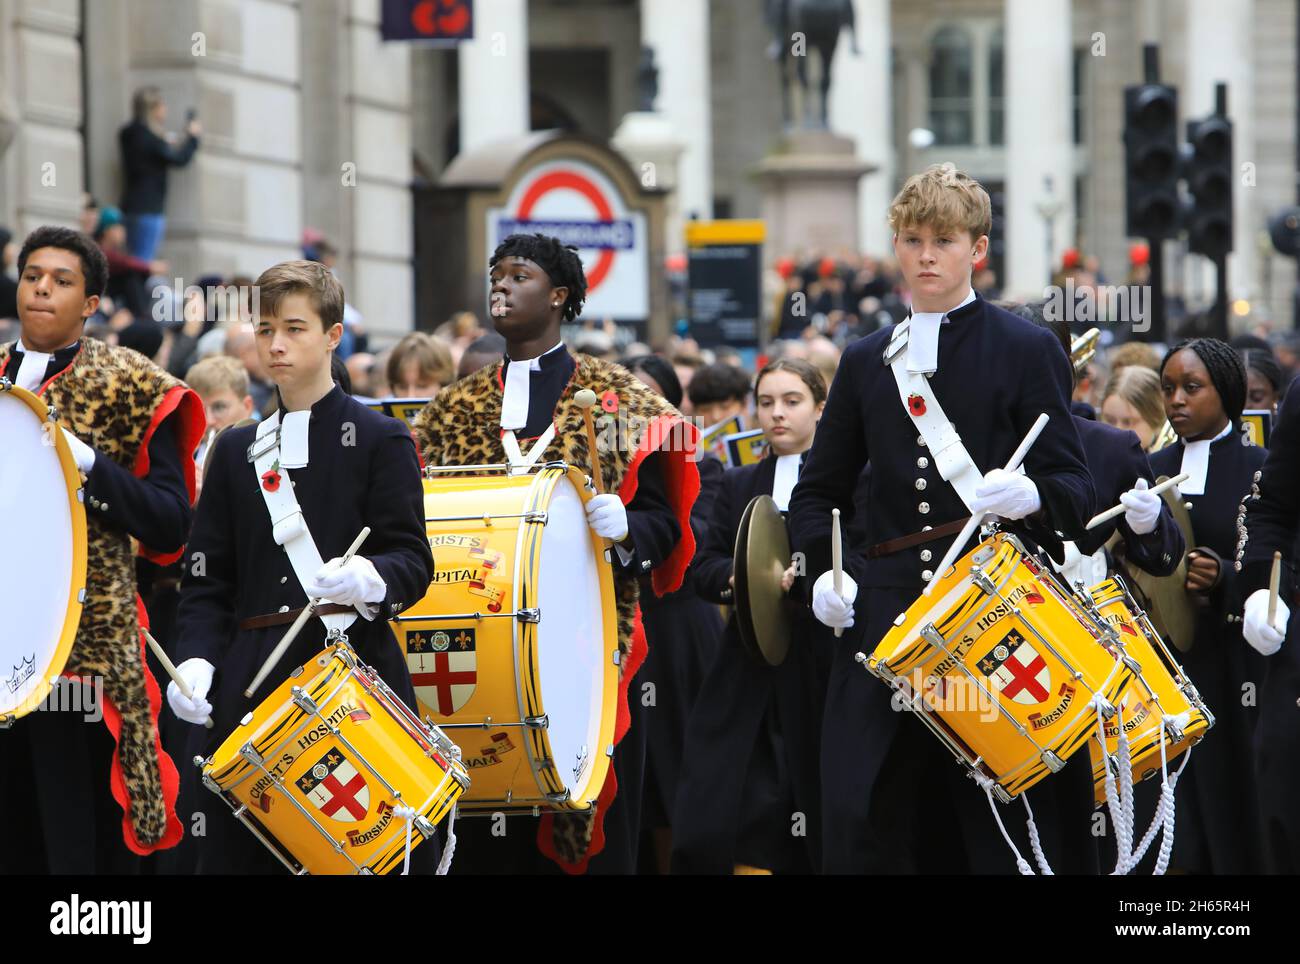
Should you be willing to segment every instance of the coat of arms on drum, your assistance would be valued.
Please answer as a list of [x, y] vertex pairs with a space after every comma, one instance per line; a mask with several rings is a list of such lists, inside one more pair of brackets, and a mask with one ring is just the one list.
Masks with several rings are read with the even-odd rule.
[[466, 627], [426, 632], [407, 632], [407, 659], [417, 697], [420, 702], [444, 716], [456, 713], [468, 702], [475, 689], [477, 672], [475, 628]]
[[1034, 705], [1049, 699], [1051, 682], [1050, 672], [1044, 659], [1017, 629], [1013, 629], [976, 664], [981, 672], [989, 678], [997, 692], [1020, 704]]
[[338, 749], [331, 749], [305, 774], [296, 780], [296, 785], [318, 809], [327, 816], [342, 822], [355, 822], [366, 818], [369, 808], [369, 789], [365, 780], [353, 764], [346, 759]]

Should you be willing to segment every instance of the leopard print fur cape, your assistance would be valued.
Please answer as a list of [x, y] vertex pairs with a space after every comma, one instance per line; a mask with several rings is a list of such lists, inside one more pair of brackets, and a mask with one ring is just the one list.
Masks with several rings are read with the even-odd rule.
[[[635, 470], [647, 451], [662, 450], [675, 460], [666, 482], [684, 535], [673, 552], [652, 574], [653, 587], [660, 595], [677, 589], [694, 550], [688, 515], [699, 486], [693, 453], [697, 433], [667, 401], [652, 392], [625, 368], [582, 354], [575, 354], [576, 367], [555, 408], [556, 433], [540, 461], [562, 461], [590, 472], [587, 437], [582, 412], [573, 399], [577, 391], [590, 388], [599, 398], [597, 429], [604, 491], [621, 494], [625, 504], [631, 500], [635, 485]], [[425, 466], [501, 464], [506, 460], [499, 425], [502, 403], [501, 364], [490, 364], [439, 393], [412, 421], [412, 429]], [[546, 815], [540, 828], [542, 850], [568, 870], [579, 872], [599, 849], [604, 811], [613, 798], [616, 782], [611, 768], [606, 788], [591, 813]], [[614, 576], [620, 667], [620, 715], [626, 718], [626, 690], [645, 653], [634, 651], [634, 631], [638, 623], [639, 584], [635, 574], [616, 570]], [[688, 476], [694, 484], [672, 484], [682, 476]]]
[[[103, 679], [104, 719], [117, 743], [109, 790], [124, 811], [123, 833], [127, 846], [139, 854], [175, 845], [183, 831], [174, 811], [178, 781], [175, 765], [161, 748], [156, 722], [162, 697], [145, 663], [132, 537], [108, 526], [90, 512], [86, 513], [88, 552], [86, 602], [63, 676]], [[186, 386], [139, 353], [85, 337], [71, 366], [45, 386], [40, 397], [55, 410], [58, 421], [103, 456], [134, 472], [160, 408], [191, 407], [201, 420], [201, 403]], [[192, 452], [197, 440], [194, 430], [177, 430], [178, 444]], [[6, 366], [13, 345], [0, 345], [0, 371]], [[155, 552], [150, 558], [166, 560]]]

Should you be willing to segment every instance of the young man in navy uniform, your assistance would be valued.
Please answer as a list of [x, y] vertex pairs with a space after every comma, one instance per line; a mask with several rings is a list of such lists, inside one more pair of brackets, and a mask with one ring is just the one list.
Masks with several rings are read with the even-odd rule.
[[[1300, 873], [1300, 786], [1295, 765], [1300, 749], [1300, 723], [1297, 718], [1300, 695], [1300, 643], [1293, 625], [1288, 633], [1290, 603], [1297, 601], [1295, 548], [1300, 537], [1300, 412], [1300, 380], [1293, 381], [1281, 406], [1266, 460], [1257, 477], [1256, 489], [1247, 500], [1237, 560], [1245, 598], [1242, 635], [1253, 648], [1268, 658], [1269, 667], [1260, 698], [1260, 717], [1256, 734], [1256, 769], [1269, 869], [1277, 873]], [[1273, 620], [1268, 619], [1271, 569], [1274, 551], [1282, 554], [1279, 596]]]
[[[1050, 333], [987, 303], [971, 290], [971, 268], [987, 251], [991, 214], [989, 196], [978, 183], [944, 163], [911, 177], [890, 207], [895, 252], [911, 290], [913, 311], [901, 359], [894, 325], [852, 344], [842, 357], [817, 437], [791, 501], [791, 531], [811, 576], [819, 572], [810, 595], [814, 614], [827, 626], [853, 628], [856, 614], [866, 625], [837, 641], [823, 722], [824, 870], [829, 873], [997, 870], [1012, 866], [983, 797], [932, 735], [891, 708], [891, 691], [854, 661], [857, 651], [870, 652], [918, 596], [971, 512], [992, 512], [1035, 543], [1060, 555], [1062, 538], [1078, 538], [1094, 510], [1094, 493], [1078, 434], [1069, 415], [1070, 368]], [[855, 480], [870, 461], [867, 543], [864, 561], [845, 573], [842, 596], [833, 590], [830, 570], [831, 509], [851, 512]], [[925, 415], [924, 393], [910, 396], [905, 410], [900, 386], [911, 384], [938, 401], [969, 456], [960, 460], [933, 450], [913, 419]], [[1075, 856], [1085, 870], [1096, 869], [1095, 846], [1061, 840], [1048, 815], [1037, 813], [1048, 856]], [[1042, 412], [1050, 420], [1024, 460], [1024, 474], [1001, 469]], [[1087, 758], [1068, 766], [1081, 793], [1092, 793]], [[942, 454], [946, 477], [935, 461]]]
[[[294, 261], [272, 266], [257, 280], [261, 314], [253, 321], [258, 354], [279, 389], [279, 410], [263, 424], [229, 429], [214, 444], [188, 547], [176, 625], [179, 672], [196, 697], [188, 700], [173, 681], [166, 694], [173, 710], [185, 721], [200, 724], [211, 714], [215, 727], [195, 731], [194, 752], [206, 757], [297, 668], [323, 648], [327, 626], [340, 626], [362, 661], [372, 667], [409, 708], [417, 704], [406, 661], [387, 621], [423, 597], [433, 577], [433, 562], [425, 530], [422, 486], [414, 442], [404, 423], [374, 412], [345, 394], [331, 377], [331, 357], [342, 335], [343, 288], [327, 269], [314, 262]], [[224, 803], [198, 789], [207, 832], [199, 841], [199, 872], [273, 873], [284, 869], [247, 829], [238, 825]], [[326, 600], [250, 699], [242, 694], [310, 597]], [[273, 525], [267, 496], [290, 485], [306, 530]], [[268, 469], [250, 459], [250, 446], [270, 444], [278, 430], [278, 456]], [[430, 870], [439, 850], [432, 840], [413, 851], [412, 868]], [[357, 553], [344, 564], [341, 558], [362, 528], [372, 529]], [[303, 557], [305, 543], [313, 543], [307, 564]]]

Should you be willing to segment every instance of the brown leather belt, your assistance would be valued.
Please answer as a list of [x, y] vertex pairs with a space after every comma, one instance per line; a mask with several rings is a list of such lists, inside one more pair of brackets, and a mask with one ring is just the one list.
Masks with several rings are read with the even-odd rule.
[[[243, 630], [251, 630], [289, 624], [295, 621], [305, 607], [300, 607], [295, 609], [253, 617], [240, 621], [238, 629]], [[317, 616], [350, 613], [356, 613], [355, 607], [331, 603], [327, 603], [317, 607], [315, 612]]]
[[969, 520], [964, 518], [935, 527], [883, 542], [869, 548], [866, 553], [867, 558], [872, 559], [878, 558], [949, 536], [958, 534]]

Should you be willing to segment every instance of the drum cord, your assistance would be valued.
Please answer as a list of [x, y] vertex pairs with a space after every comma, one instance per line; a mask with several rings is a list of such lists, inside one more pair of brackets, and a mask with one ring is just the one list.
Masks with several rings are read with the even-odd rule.
[[[457, 845], [457, 837], [454, 831], [458, 802], [454, 802], [448, 816], [447, 829], [447, 842], [435, 874], [439, 876], [448, 875]], [[447, 755], [451, 757], [458, 764], [462, 758], [462, 751], [460, 746], [453, 743]]]
[[1098, 714], [1098, 729], [1095, 736], [1101, 747], [1105, 785], [1105, 795], [1115, 834], [1117, 850], [1117, 863], [1112, 875], [1122, 875], [1127, 873], [1128, 863], [1132, 853], [1132, 822], [1131, 799], [1126, 799], [1124, 792], [1124, 771], [1129, 767], [1129, 791], [1131, 795], [1131, 761], [1129, 757], [1127, 736], [1123, 728], [1122, 707], [1116, 707], [1117, 745], [1118, 764], [1120, 771], [1120, 787], [1117, 791], [1105, 744], [1105, 721], [1099, 702], [1095, 702]]
[[1041, 846], [1041, 842], [1034, 818], [1032, 809], [1028, 800], [1027, 791], [1020, 796], [1027, 811], [1027, 828], [1036, 863], [1043, 875], [1055, 875], [1047, 861]]
[[406, 806], [398, 806], [394, 808], [395, 816], [406, 821], [406, 833], [405, 852], [402, 876], [409, 875], [410, 859], [413, 843], [413, 827], [417, 812], [414, 808]]
[[[999, 829], [1008, 846], [1014, 855], [1017, 867], [1021, 875], [1031, 876], [1035, 875], [1034, 871], [1022, 856], [1007, 832], [1000, 816], [992, 794], [993, 779], [972, 770], [970, 775], [985, 792], [989, 805]], [[1036, 831], [1031, 831], [1031, 839], [1036, 835]]]

